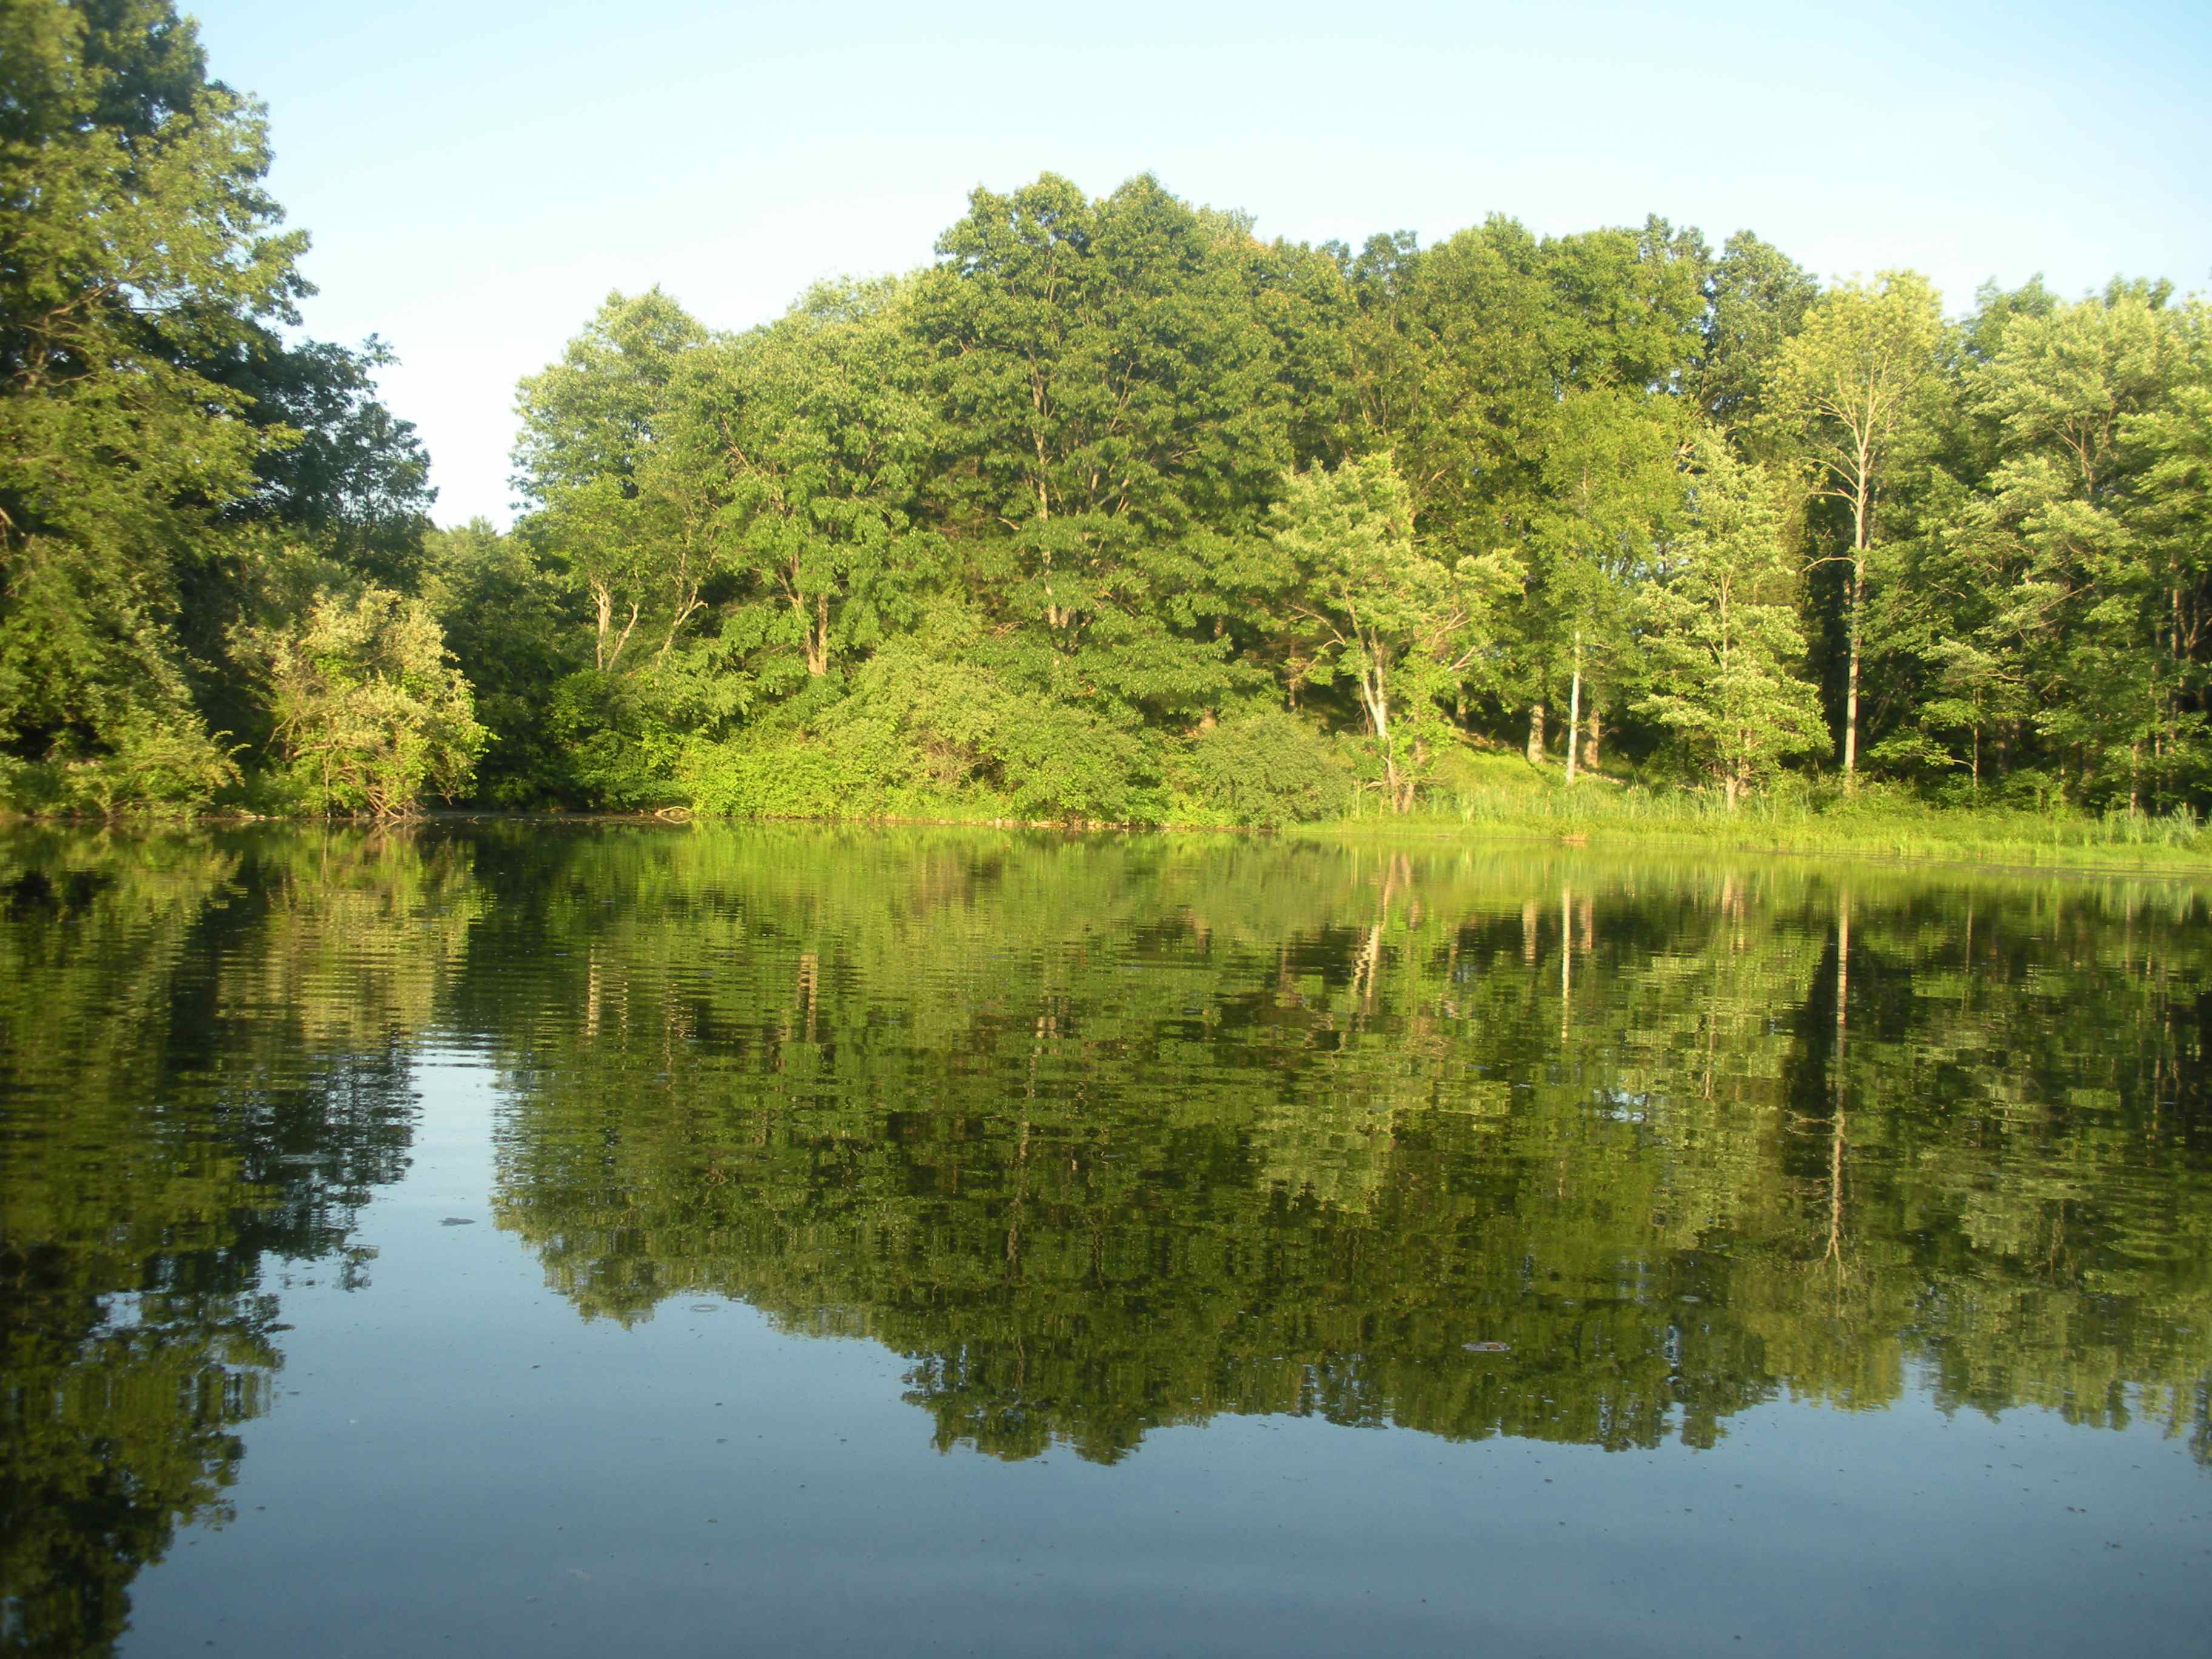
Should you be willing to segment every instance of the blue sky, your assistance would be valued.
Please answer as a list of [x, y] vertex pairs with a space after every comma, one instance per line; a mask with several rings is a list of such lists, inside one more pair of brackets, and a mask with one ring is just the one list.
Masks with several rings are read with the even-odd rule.
[[1757, 6], [1212, 5], [838, 7], [398, 0], [370, 6], [183, 0], [199, 20], [213, 74], [267, 103], [276, 158], [271, 188], [313, 240], [308, 329], [341, 341], [380, 332], [403, 359], [383, 382], [394, 410], [416, 422], [433, 455], [441, 522], [507, 517], [514, 383], [556, 355], [608, 291], [660, 284], [712, 326], [738, 328], [769, 318], [818, 276], [912, 268], [979, 183], [1000, 190], [1052, 169], [1098, 194], [1144, 169], [1188, 199], [1255, 213], [1261, 234], [1321, 240], [1409, 228], [1428, 240], [1500, 211], [1550, 234], [1663, 216], [1720, 240], [1751, 228], [1824, 277], [1912, 265], [1935, 278], [1956, 311], [1987, 278], [2012, 285], [2038, 272], [2069, 295], [2124, 272], [2212, 288], [2212, 6]]

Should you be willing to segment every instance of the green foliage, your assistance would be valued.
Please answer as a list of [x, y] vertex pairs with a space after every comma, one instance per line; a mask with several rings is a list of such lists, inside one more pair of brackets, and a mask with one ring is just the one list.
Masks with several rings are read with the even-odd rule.
[[246, 630], [240, 653], [255, 662], [267, 687], [277, 744], [291, 785], [306, 810], [322, 814], [366, 812], [381, 819], [410, 815], [427, 793], [451, 799], [465, 788], [488, 734], [475, 720], [470, 687], [449, 660], [439, 626], [427, 602], [370, 586], [352, 596], [319, 595], [296, 624]]
[[517, 398], [521, 429], [515, 453], [516, 483], [536, 510], [523, 526], [523, 534], [550, 550], [556, 568], [591, 610], [592, 666], [602, 672], [617, 672], [635, 645], [641, 655], [658, 642], [665, 653], [697, 609], [699, 590], [712, 572], [706, 524], [712, 509], [696, 490], [651, 487], [671, 390], [686, 356], [702, 345], [706, 331], [657, 288], [641, 296], [611, 294], [586, 331], [570, 343], [562, 362], [523, 381]]
[[245, 419], [249, 400], [205, 370], [260, 343], [264, 322], [289, 320], [301, 236], [277, 233], [278, 211], [258, 187], [268, 158], [258, 112], [206, 76], [193, 31], [156, 0], [95, 8], [25, 0], [0, 9], [0, 213], [8, 225], [0, 269], [0, 742], [14, 777], [68, 808], [126, 803], [141, 779], [160, 791], [149, 805], [199, 805], [222, 775], [222, 761], [190, 701], [178, 630], [180, 570], [216, 533], [219, 511], [254, 491], [256, 461], [289, 434]]
[[672, 775], [686, 745], [686, 736], [672, 720], [663, 686], [652, 680], [586, 668], [568, 674], [553, 686], [545, 713], [545, 731], [559, 757], [559, 769], [551, 781], [556, 793], [589, 805], [616, 810], [648, 810], [682, 803], [682, 793]]
[[576, 667], [565, 647], [576, 631], [560, 584], [513, 537], [504, 536], [480, 519], [455, 530], [432, 534], [425, 546], [432, 573], [425, 589], [454, 660], [465, 665], [477, 718], [489, 733], [475, 772], [477, 794], [498, 805], [532, 806], [559, 795], [568, 782], [563, 754], [550, 726], [554, 688]]
[[678, 775], [691, 809], [714, 817], [834, 819], [873, 816], [884, 810], [887, 769], [879, 733], [847, 726], [830, 738], [811, 739], [798, 732], [696, 747], [685, 753]]
[[359, 351], [278, 337], [307, 288], [294, 267], [306, 244], [261, 187], [269, 159], [260, 110], [208, 76], [193, 26], [162, 0], [10, 0], [0, 18], [0, 805], [33, 811], [174, 815], [202, 810], [239, 776], [229, 753], [258, 749], [270, 721], [230, 642], [303, 562], [407, 589], [421, 577], [428, 463], [410, 428], [376, 402], [373, 373], [390, 358], [374, 339]]
[[2190, 660], [2181, 632], [2201, 605], [2206, 558], [2184, 522], [2175, 523], [2168, 479], [2187, 480], [2186, 398], [2175, 397], [2191, 368], [2185, 330], [2140, 293], [2125, 292], [2013, 321], [1996, 352], [1968, 379], [1966, 407], [1992, 434], [1999, 457], [1973, 506], [1969, 532], [1984, 575], [2000, 595], [1981, 622], [1977, 643], [2019, 677], [2039, 734], [2078, 768], [2087, 799], [2139, 805], [2145, 794], [2196, 784], [2207, 761], [2200, 672]]
[[1728, 806], [1776, 775], [1790, 755], [1820, 750], [1827, 740], [1812, 689], [1794, 672], [1804, 648], [1796, 617], [1796, 581], [1779, 537], [1771, 483], [1755, 465], [1738, 461], [1709, 440], [1694, 456], [1686, 530], [1667, 556], [1646, 596], [1652, 690], [1638, 709], [1673, 733], [1697, 770], [1719, 786]]
[[683, 775], [698, 810], [730, 816], [860, 817], [884, 816], [1000, 816], [1059, 822], [1159, 821], [1155, 755], [1139, 730], [1081, 703], [1021, 695], [1003, 675], [988, 667], [908, 647], [884, 650], [856, 676], [848, 692], [803, 721], [775, 724], [688, 756]]
[[1008, 797], [1017, 817], [1071, 823], [1158, 822], [1162, 816], [1156, 789], [1158, 769], [1152, 748], [1140, 731], [1087, 706], [1062, 702], [1026, 707], [1021, 719], [1008, 722], [997, 735], [994, 750]]
[[1790, 341], [1803, 328], [1807, 315], [1819, 297], [1819, 285], [1813, 276], [1771, 245], [1747, 231], [1729, 237], [1721, 257], [1713, 262], [1708, 279], [1711, 303], [1696, 380], [1701, 412], [1730, 434], [1753, 434], [1761, 424], [1777, 362]]
[[1167, 769], [1172, 791], [1169, 813], [1178, 823], [1218, 823], [1270, 830], [1330, 817], [1346, 811], [1352, 798], [1354, 778], [1339, 752], [1309, 724], [1280, 709], [1262, 707], [1236, 712], [1189, 738]]
[[1415, 549], [1410, 496], [1390, 458], [1385, 454], [1291, 477], [1270, 531], [1286, 567], [1285, 583], [1297, 597], [1291, 607], [1309, 629], [1314, 645], [1299, 678], [1324, 684], [1341, 679], [1352, 683], [1370, 739], [1379, 782], [1393, 811], [1407, 811], [1435, 754], [1443, 726], [1437, 701], [1477, 667], [1492, 645], [1487, 624], [1492, 599], [1513, 585], [1517, 571], [1502, 555], [1462, 558], [1452, 567]]
[[915, 389], [919, 368], [907, 289], [888, 284], [820, 287], [777, 325], [699, 353], [672, 398], [666, 464], [652, 473], [674, 488], [702, 489], [713, 502], [716, 554], [744, 594], [721, 627], [766, 686], [788, 691], [797, 673], [818, 678], [883, 639], [887, 627], [909, 619], [920, 574], [935, 557], [932, 539], [913, 531], [920, 464], [930, 444], [929, 408]]
[[990, 596], [992, 615], [1060, 659], [1084, 682], [1156, 719], [1181, 720], [1255, 678], [1238, 666], [1232, 623], [1255, 591], [1255, 532], [1291, 452], [1283, 360], [1262, 307], [1269, 261], [1236, 224], [1206, 220], [1145, 177], [1094, 203], [1064, 179], [1048, 175], [1006, 198], [979, 190], [916, 290], [914, 314], [947, 453], [933, 483], [939, 514], [972, 566], [971, 581]]

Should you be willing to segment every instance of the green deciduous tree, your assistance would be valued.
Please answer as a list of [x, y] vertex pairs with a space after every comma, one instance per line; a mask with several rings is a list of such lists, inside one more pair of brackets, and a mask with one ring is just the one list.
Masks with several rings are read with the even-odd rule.
[[1501, 553], [1445, 562], [1416, 548], [1410, 494], [1388, 454], [1347, 461], [1331, 472], [1317, 469], [1291, 476], [1270, 526], [1297, 611], [1315, 632], [1321, 646], [1303, 676], [1322, 684], [1341, 679], [1352, 687], [1372, 744], [1379, 780], [1392, 811], [1407, 811], [1445, 729], [1437, 700], [1474, 672], [1494, 642], [1489, 626], [1495, 599], [1515, 584], [1518, 572]]
[[574, 788], [565, 755], [550, 729], [550, 715], [556, 687], [580, 666], [572, 653], [577, 641], [569, 595], [518, 537], [501, 534], [483, 519], [426, 538], [431, 573], [424, 591], [439, 620], [447, 646], [470, 680], [475, 715], [489, 733], [475, 773], [478, 796], [504, 806], [530, 806], [560, 799]]
[[977, 191], [963, 221], [946, 232], [915, 295], [915, 324], [930, 357], [947, 453], [934, 487], [945, 525], [994, 606], [1046, 653], [1026, 671], [1040, 683], [1073, 696], [1108, 697], [1173, 719], [1204, 709], [1251, 678], [1231, 665], [1231, 623], [1254, 589], [1260, 520], [1292, 454], [1275, 337], [1260, 320], [1251, 239], [1235, 222], [1198, 215], [1146, 176], [1095, 202], [1064, 179], [1048, 174], [1008, 197]]
[[1856, 785], [1858, 761], [1860, 679], [1870, 580], [1882, 543], [1881, 507], [1897, 472], [1927, 418], [1936, 385], [1942, 327], [1938, 295], [1916, 272], [1886, 273], [1875, 284], [1847, 283], [1826, 294], [1778, 353], [1768, 404], [1771, 419], [1809, 474], [1814, 493], [1841, 502], [1850, 516], [1849, 550], [1838, 556], [1846, 571], [1844, 600], [1846, 661], [1841, 764], [1847, 790]]
[[1773, 483], [1755, 465], [1735, 459], [1710, 434], [1698, 441], [1687, 478], [1687, 526], [1668, 551], [1644, 600], [1653, 690], [1639, 703], [1640, 711], [1675, 735], [1699, 773], [1717, 783], [1732, 811], [1743, 793], [1773, 775], [1789, 757], [1819, 748], [1826, 738], [1813, 688], [1796, 675], [1805, 644], [1796, 620], [1798, 579], [1783, 544]]
[[2146, 790], [2196, 775], [2203, 763], [2203, 719], [2186, 701], [2197, 678], [2195, 629], [2184, 623], [2202, 604], [2206, 558], [2175, 486], [2189, 481], [2191, 362], [2182, 320], [2163, 307], [2163, 294], [2118, 287], [2107, 296], [2011, 320], [1995, 354], [1973, 371], [1965, 389], [1968, 410], [1990, 429], [1997, 454], [1969, 522], [1997, 600], [1986, 630], [2023, 664], [2041, 736], [2066, 758], [2084, 791], [2138, 808]]
[[516, 483], [532, 511], [524, 527], [583, 596], [590, 611], [592, 665], [605, 673], [622, 669], [642, 623], [645, 639], [670, 638], [696, 612], [708, 557], [701, 544], [708, 531], [693, 498], [647, 485], [658, 438], [667, 420], [670, 389], [684, 356], [707, 339], [703, 327], [656, 288], [640, 296], [611, 294], [584, 332], [570, 342], [561, 362], [524, 380], [517, 397], [521, 428], [515, 452]]
[[[1582, 730], [1588, 678], [1636, 678], [1632, 635], [1637, 587], [1650, 571], [1658, 541], [1680, 501], [1679, 458], [1686, 442], [1680, 401], [1608, 387], [1570, 392], [1557, 402], [1537, 430], [1539, 492], [1531, 503], [1529, 548], [1535, 574], [1524, 608], [1541, 608], [1568, 677], [1565, 782], [1574, 784], [1583, 759], [1596, 765], [1601, 728], [1599, 702], [1592, 697], [1587, 742]], [[1540, 624], [1533, 616], [1524, 624], [1524, 636], [1537, 633]]]
[[278, 231], [279, 211], [260, 186], [269, 156], [259, 110], [208, 76], [193, 28], [161, 0], [73, 5], [53, 0], [13, 0], [0, 10], [0, 748], [13, 763], [10, 794], [44, 784], [61, 805], [204, 803], [227, 767], [191, 701], [179, 632], [179, 573], [219, 537], [221, 512], [256, 490], [256, 462], [292, 434], [246, 418], [252, 402], [220, 370], [264, 342], [264, 324], [291, 320], [302, 236]]
[[1780, 251], [1747, 231], [1730, 236], [1706, 276], [1709, 310], [1703, 326], [1705, 342], [1692, 380], [1694, 396], [1701, 413], [1741, 442], [1758, 442], [1776, 366], [1787, 343], [1801, 330], [1819, 295], [1818, 281]]
[[932, 562], [930, 539], [915, 530], [920, 465], [928, 453], [930, 410], [918, 386], [918, 361], [908, 315], [911, 294], [897, 283], [823, 284], [775, 325], [701, 352], [676, 389], [665, 458], [647, 471], [647, 489], [703, 489], [715, 503], [716, 558], [744, 586], [743, 612], [724, 626], [742, 648], [774, 653], [815, 679], [882, 638], [886, 619], [911, 614], [917, 586]]

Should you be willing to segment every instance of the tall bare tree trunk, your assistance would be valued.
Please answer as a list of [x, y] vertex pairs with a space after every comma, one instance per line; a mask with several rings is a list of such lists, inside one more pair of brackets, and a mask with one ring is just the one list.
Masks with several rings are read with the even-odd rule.
[[1843, 767], [1846, 793], [1856, 790], [1856, 764], [1862, 646], [1862, 620], [1865, 588], [1863, 554], [1853, 560], [1852, 583], [1848, 625], [1849, 639], [1846, 714]]
[[1576, 636], [1568, 725], [1565, 734], [1565, 784], [1571, 787], [1576, 781], [1577, 773], [1577, 736], [1581, 724], [1582, 667], [1583, 647], [1581, 631], [1577, 629]]
[[1868, 546], [1871, 504], [1870, 457], [1863, 441], [1859, 452], [1857, 485], [1851, 498], [1854, 517], [1853, 549], [1850, 564], [1847, 621], [1848, 650], [1846, 714], [1843, 761], [1845, 793], [1855, 792], [1860, 676]]
[[1376, 744], [1382, 766], [1386, 794], [1393, 811], [1402, 812], [1410, 805], [1411, 776], [1402, 778], [1392, 749], [1387, 686], [1381, 666], [1370, 657], [1370, 665], [1363, 673], [1360, 689], [1363, 705]]

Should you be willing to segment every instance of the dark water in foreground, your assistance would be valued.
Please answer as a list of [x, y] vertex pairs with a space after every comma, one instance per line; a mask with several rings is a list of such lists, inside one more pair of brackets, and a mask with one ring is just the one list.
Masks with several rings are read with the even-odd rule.
[[1506, 847], [1387, 854], [1219, 840], [507, 825], [384, 836], [288, 833], [167, 841], [0, 839], [0, 1651], [35, 1653], [1484, 1652], [1517, 1654], [2202, 1654], [2212, 1626], [2212, 939], [2203, 890], [2166, 884], [1589, 858]]

